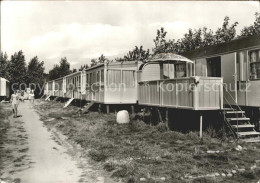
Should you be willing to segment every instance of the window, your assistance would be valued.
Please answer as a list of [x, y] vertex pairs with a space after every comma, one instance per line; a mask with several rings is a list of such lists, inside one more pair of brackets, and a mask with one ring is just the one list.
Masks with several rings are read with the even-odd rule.
[[174, 74], [175, 76], [174, 72], [175, 74], [174, 64], [172, 63], [167, 63], [163, 64], [163, 78], [166, 79], [171, 79], [175, 77]]
[[184, 63], [180, 63], [182, 64], [176, 64], [175, 67], [175, 78], [187, 77], [186, 76], [186, 64]]
[[249, 52], [249, 56], [250, 68], [250, 79], [253, 80], [260, 79], [260, 49], [258, 50], [254, 50]]
[[221, 57], [211, 57], [213, 58], [208, 58], [207, 61], [207, 76], [210, 77], [221, 77]]
[[90, 73], [89, 78], [89, 87], [92, 83], [92, 73]]
[[97, 72], [97, 78], [96, 76], [97, 80], [96, 82], [99, 83], [100, 81], [100, 71]]
[[86, 74], [86, 86], [90, 85], [89, 84], [89, 77], [88, 79], [89, 74]]
[[126, 71], [122, 71], [122, 84], [126, 87], [135, 87], [135, 71], [129, 70], [124, 70]]
[[108, 87], [112, 87], [115, 88], [119, 87], [119, 86], [121, 82], [121, 70], [108, 70], [107, 73], [108, 83]]
[[101, 70], [101, 85], [105, 84], [104, 83], [104, 70]]

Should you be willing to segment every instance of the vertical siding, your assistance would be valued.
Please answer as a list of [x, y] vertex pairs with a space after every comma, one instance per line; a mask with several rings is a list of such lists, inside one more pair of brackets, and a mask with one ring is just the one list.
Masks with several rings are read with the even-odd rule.
[[142, 81], [157, 80], [161, 79], [160, 78], [160, 68], [159, 64], [150, 64], [145, 66], [144, 67], [142, 73]]
[[198, 110], [202, 110], [221, 109], [223, 103], [222, 98], [223, 92], [221, 88], [222, 80], [221, 78], [210, 78], [200, 78], [199, 83], [195, 85], [194, 78], [173, 79], [167, 80], [162, 80], [146, 82], [139, 82], [139, 103], [145, 105], [152, 105], [170, 107], [182, 108], [186, 108]]

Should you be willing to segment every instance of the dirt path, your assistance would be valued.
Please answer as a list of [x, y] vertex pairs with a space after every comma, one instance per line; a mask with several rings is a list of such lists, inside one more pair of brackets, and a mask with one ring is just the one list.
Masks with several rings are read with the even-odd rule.
[[54, 183], [61, 182], [72, 183], [77, 182], [80, 178], [82, 171], [81, 169], [77, 167], [77, 162], [70, 157], [66, 152], [66, 148], [54, 141], [53, 138], [52, 133], [49, 131], [47, 129], [39, 119], [38, 114], [33, 110], [32, 105], [27, 101], [23, 102], [25, 103], [20, 103], [19, 110], [19, 114], [23, 116], [19, 118], [10, 118], [11, 128], [8, 132], [9, 139], [8, 141], [16, 143], [9, 144], [11, 143], [5, 144], [5, 148], [10, 150], [13, 155], [13, 162], [5, 163], [7, 164], [6, 169], [2, 177], [7, 178], [17, 178], [21, 179], [21, 182], [30, 183]]
[[[71, 155], [73, 147], [69, 148], [70, 144], [63, 142], [67, 140], [65, 139], [53, 131], [48, 131], [46, 127], [44, 126], [42, 121], [40, 121], [39, 116], [34, 110], [32, 105], [28, 100], [23, 103], [20, 103], [19, 108], [19, 114], [23, 117], [15, 118], [10, 117], [10, 127], [7, 132], [5, 141], [1, 145], [1, 152], [5, 155], [0, 158], [1, 162], [4, 166], [4, 170], [0, 170], [0, 178], [3, 180], [7, 180], [11, 181], [16, 179], [18, 182], [27, 183], [63, 183], [86, 182], [104, 182], [102, 177], [99, 176], [90, 166], [86, 160], [80, 157], [80, 153], [73, 151], [74, 155], [72, 157]], [[90, 172], [94, 172], [95, 176], [88, 174]]]

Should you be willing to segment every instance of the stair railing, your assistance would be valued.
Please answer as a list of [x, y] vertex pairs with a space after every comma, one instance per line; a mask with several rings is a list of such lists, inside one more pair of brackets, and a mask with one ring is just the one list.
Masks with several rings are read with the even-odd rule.
[[[225, 96], [224, 99], [232, 110], [234, 113], [236, 111], [229, 102], [226, 98]], [[225, 119], [231, 128], [233, 133], [235, 133], [235, 132], [232, 126], [227, 119]], [[237, 131], [238, 133], [238, 113], [236, 113], [237, 121], [236, 119], [237, 123]], [[225, 118], [226, 118], [226, 117], [224, 114]], [[236, 135], [238, 137], [237, 133]]]
[[[235, 104], [235, 105], [241, 113], [242, 115], [242, 117], [247, 118], [245, 114], [244, 115], [243, 111], [238, 104], [229, 91], [226, 89], [226, 91], [234, 102]], [[232, 106], [226, 98], [224, 96], [224, 98], [227, 102], [230, 107], [234, 110]], [[237, 118], [237, 133], [238, 131], [238, 113], [236, 114]], [[250, 122], [246, 120], [247, 124], [252, 124]], [[253, 131], [255, 131], [255, 128], [253, 128]], [[225, 86], [224, 84], [223, 86]]]

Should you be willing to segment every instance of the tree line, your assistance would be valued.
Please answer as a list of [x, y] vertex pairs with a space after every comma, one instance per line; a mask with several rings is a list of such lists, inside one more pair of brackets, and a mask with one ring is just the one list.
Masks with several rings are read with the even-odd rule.
[[33, 57], [26, 65], [25, 56], [22, 50], [15, 52], [9, 59], [6, 53], [1, 52], [0, 59], [0, 77], [3, 77], [7, 79], [12, 83], [25, 83], [28, 88], [30, 83], [36, 83], [42, 86], [46, 80], [51, 80], [66, 76], [71, 73], [79, 71], [102, 63], [109, 62], [133, 61], [136, 60], [145, 61], [149, 56], [161, 53], [175, 53], [180, 54], [189, 51], [207, 46], [228, 42], [237, 39], [254, 35], [260, 35], [260, 13], [255, 13], [255, 20], [252, 25], [245, 27], [241, 30], [240, 34], [236, 35], [236, 28], [239, 22], [230, 23], [230, 17], [225, 17], [222, 25], [214, 32], [206, 27], [204, 27], [197, 29], [189, 29], [188, 32], [183, 35], [183, 38], [177, 40], [173, 39], [166, 39], [167, 32], [163, 27], [157, 31], [155, 39], [153, 39], [154, 45], [151, 51], [148, 49], [144, 49], [143, 46], [136, 46], [131, 50], [126, 53], [123, 57], [110, 60], [102, 54], [97, 58], [90, 59], [90, 65], [86, 64], [82, 65], [79, 69], [71, 69], [68, 61], [66, 57], [61, 58], [59, 64], [55, 64], [48, 74], [45, 72], [44, 61], [40, 61], [37, 56]]

